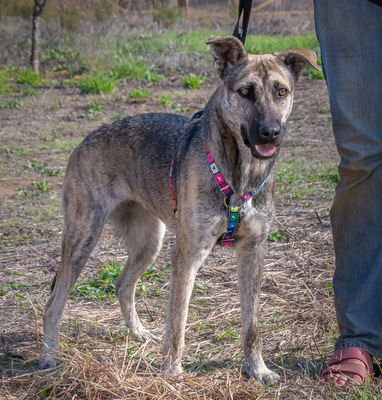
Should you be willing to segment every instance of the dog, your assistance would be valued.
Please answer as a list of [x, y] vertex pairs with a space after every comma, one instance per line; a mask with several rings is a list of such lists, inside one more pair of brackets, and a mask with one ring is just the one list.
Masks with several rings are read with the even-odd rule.
[[116, 283], [116, 291], [126, 325], [137, 340], [156, 339], [140, 322], [134, 304], [137, 281], [153, 262], [160, 251], [166, 227], [176, 234], [176, 244], [173, 249], [170, 288], [163, 353], [163, 373], [182, 373], [181, 362], [185, 344], [185, 329], [189, 303], [197, 270], [216, 244], [228, 245], [236, 251], [242, 322], [242, 342], [245, 359], [244, 368], [248, 376], [263, 382], [272, 382], [278, 379], [278, 375], [267, 368], [262, 358], [258, 324], [259, 302], [264, 248], [275, 214], [273, 199], [274, 183], [272, 171], [283, 139], [285, 125], [292, 108], [294, 88], [299, 75], [307, 65], [319, 69], [314, 51], [298, 48], [290, 48], [274, 55], [249, 55], [239, 40], [231, 36], [211, 36], [207, 43], [211, 48], [215, 68], [220, 79], [219, 85], [198, 118], [189, 118], [175, 114], [153, 113], [123, 118], [93, 131], [71, 154], [64, 179], [62, 199], [64, 223], [60, 264], [44, 314], [44, 336], [40, 366], [44, 368], [55, 365], [54, 354], [58, 352], [60, 321], [70, 292], [100, 236], [105, 223], [108, 219], [126, 242], [129, 257]]

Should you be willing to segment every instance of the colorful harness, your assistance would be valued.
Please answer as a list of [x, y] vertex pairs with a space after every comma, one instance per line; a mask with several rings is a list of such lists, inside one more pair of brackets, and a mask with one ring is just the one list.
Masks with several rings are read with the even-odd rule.
[[[224, 203], [228, 211], [228, 223], [227, 230], [217, 242], [222, 246], [229, 246], [234, 240], [234, 234], [238, 224], [240, 210], [243, 204], [249, 200], [259, 192], [267, 181], [268, 175], [258, 188], [241, 196], [240, 196], [242, 203], [240, 206], [228, 206], [229, 199], [234, 193], [233, 189], [228, 184], [225, 180], [219, 168], [213, 158], [207, 145], [206, 146], [207, 158], [210, 170], [220, 190], [224, 196]], [[178, 217], [177, 206], [175, 195], [173, 190], [172, 179], [174, 160], [172, 160], [169, 176], [169, 182], [170, 190], [174, 207], [174, 213], [176, 217]], [[204, 109], [193, 115], [190, 119], [191, 120], [199, 118], [203, 115]]]
[[267, 176], [258, 188], [241, 196], [240, 196], [242, 203], [240, 206], [230, 206], [227, 204], [227, 200], [234, 192], [232, 188], [228, 184], [225, 180], [219, 168], [215, 162], [209, 150], [206, 144], [207, 158], [209, 165], [210, 170], [213, 175], [215, 180], [224, 196], [224, 203], [228, 210], [228, 225], [227, 230], [222, 236], [220, 240], [220, 246], [227, 246], [231, 244], [234, 240], [234, 234], [238, 224], [239, 220], [239, 216], [240, 210], [243, 204], [249, 200], [255, 195], [259, 192], [264, 185], [268, 177]]
[[[240, 206], [229, 206], [226, 201], [234, 194], [233, 190], [225, 180], [219, 168], [213, 158], [206, 144], [207, 158], [210, 170], [224, 197], [224, 203], [228, 211], [228, 223], [227, 230], [218, 241], [221, 246], [229, 246], [234, 240], [234, 234], [239, 221], [239, 215], [242, 205], [258, 193], [262, 188], [267, 180], [267, 176], [258, 188], [241, 196], [240, 196], [242, 203]], [[176, 217], [178, 217], [176, 201], [172, 183], [172, 174], [174, 161], [172, 161], [169, 177], [169, 184], [174, 207], [174, 213]]]

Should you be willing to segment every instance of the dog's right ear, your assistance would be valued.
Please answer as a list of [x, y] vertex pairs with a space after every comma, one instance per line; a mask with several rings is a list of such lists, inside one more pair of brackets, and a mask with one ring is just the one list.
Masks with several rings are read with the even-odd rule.
[[244, 57], [247, 57], [247, 53], [243, 45], [240, 40], [232, 36], [216, 36], [212, 35], [206, 43], [211, 46], [212, 54], [214, 58], [214, 66], [220, 77], [223, 78], [231, 67], [235, 65], [238, 61]]

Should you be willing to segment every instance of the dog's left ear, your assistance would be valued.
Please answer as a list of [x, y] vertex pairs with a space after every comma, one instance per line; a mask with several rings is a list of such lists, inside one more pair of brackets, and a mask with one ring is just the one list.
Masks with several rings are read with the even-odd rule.
[[314, 51], [296, 47], [291, 47], [275, 54], [276, 57], [289, 66], [296, 76], [297, 78], [307, 65], [309, 65], [317, 70], [321, 70], [317, 63], [317, 59], [316, 54]]
[[212, 35], [206, 43], [211, 46], [212, 54], [214, 58], [214, 66], [218, 73], [221, 79], [225, 76], [229, 69], [237, 63], [241, 59], [248, 56], [246, 51], [241, 41], [236, 38], [232, 36], [216, 36]]

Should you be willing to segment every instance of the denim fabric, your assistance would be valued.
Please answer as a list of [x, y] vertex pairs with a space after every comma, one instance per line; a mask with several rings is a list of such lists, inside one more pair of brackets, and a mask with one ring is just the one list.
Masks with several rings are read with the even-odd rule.
[[333, 280], [335, 306], [340, 333], [336, 343], [336, 348], [356, 346], [361, 347], [376, 357], [382, 357], [382, 7], [366, 0], [314, 0], [316, 29], [321, 48], [324, 73], [328, 88], [335, 140], [341, 158], [339, 168], [340, 180], [336, 189], [336, 196], [331, 211], [331, 219], [336, 259], [336, 269]]

